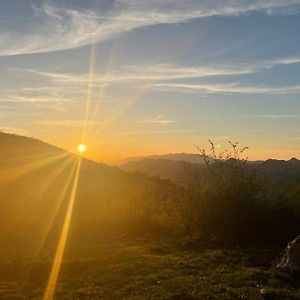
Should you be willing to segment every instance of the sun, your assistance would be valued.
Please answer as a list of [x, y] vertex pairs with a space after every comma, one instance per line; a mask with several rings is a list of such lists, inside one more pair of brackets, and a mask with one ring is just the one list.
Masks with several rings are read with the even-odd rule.
[[85, 152], [87, 148], [86, 145], [82, 144], [79, 144], [77, 147], [77, 151], [80, 153], [84, 153]]

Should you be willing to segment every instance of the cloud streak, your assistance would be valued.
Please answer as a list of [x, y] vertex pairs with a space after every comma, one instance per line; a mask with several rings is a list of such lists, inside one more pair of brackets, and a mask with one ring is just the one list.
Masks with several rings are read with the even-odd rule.
[[[94, 74], [91, 83], [101, 88], [109, 87], [111, 84], [116, 83], [142, 81], [146, 82], [189, 79], [229, 76], [245, 75], [257, 73], [271, 69], [275, 67], [300, 63], [300, 56], [287, 56], [285, 57], [277, 58], [270, 60], [242, 61], [227, 62], [226, 64], [215, 64], [195, 66], [185, 66], [174, 64], [155, 64], [133, 65], [123, 66], [116, 70], [111, 70], [108, 72], [99, 72]], [[86, 92], [85, 88], [90, 82], [89, 74], [75, 73], [68, 73], [44, 71], [33, 69], [12, 68], [11, 72], [27, 73], [41, 80], [47, 80], [47, 83], [59, 84], [67, 88], [75, 87], [77, 92], [79, 87], [83, 87], [82, 92]]]
[[[46, 126], [61, 127], [82, 127], [84, 124], [85, 120], [73, 120], [69, 119], [71, 120], [48, 120], [36, 121], [35, 124]], [[92, 121], [88, 123], [91, 126], [95, 126], [100, 125], [107, 124], [106, 122], [98, 121]]]
[[[204, 96], [210, 94], [296, 94], [300, 92], [300, 85], [286, 86], [257, 86], [243, 85], [238, 82], [224, 83], [190, 83], [189, 80], [214, 77], [224, 77], [239, 76], [256, 73], [271, 69], [275, 67], [300, 63], [300, 57], [295, 56], [291, 57], [283, 57], [270, 60], [260, 61], [234, 62], [231, 64], [217, 64], [197, 66], [185, 66], [173, 64], [134, 65], [124, 66], [118, 69], [109, 71], [108, 73], [100, 72], [95, 73], [90, 83], [94, 89], [92, 97], [94, 101], [103, 101], [109, 96], [102, 93], [100, 100], [96, 89], [111, 88], [117, 89], [119, 85], [126, 84], [127, 87], [133, 88], [146, 86], [147, 90], [173, 91], [185, 93], [198, 93]], [[23, 101], [29, 103], [56, 102], [60, 103], [64, 102], [79, 101], [86, 96], [86, 87], [89, 82], [89, 74], [85, 73], [66, 73], [36, 70], [34, 69], [19, 69], [15, 68], [10, 71], [27, 74], [32, 77], [37, 84], [33, 87], [23, 87], [19, 93], [14, 92], [12, 95], [3, 93], [13, 102]]]
[[186, 22], [196, 18], [205, 18], [215, 16], [235, 16], [249, 12], [260, 11], [270, 14], [279, 13], [290, 13], [300, 6], [300, 0], [287, 0], [283, 1], [275, 0], [258, 0], [248, 1], [226, 0], [221, 1], [217, 0], [206, 1], [190, 0], [185, 1], [173, 0], [160, 1], [156, 0], [116, 0], [111, 9], [104, 11], [95, 11], [91, 9], [80, 10], [61, 5], [59, 6], [45, 2], [41, 7], [34, 7], [32, 14], [30, 23], [13, 31], [6, 31], [2, 29], [0, 32], [0, 56], [7, 56], [36, 53], [42, 53], [76, 48], [88, 45], [92, 42], [100, 42], [114, 37], [118, 34], [131, 31], [142, 27], [160, 24], [170, 24]]
[[155, 124], [162, 125], [166, 125], [175, 123], [179, 122], [176, 120], [168, 119], [164, 116], [157, 116], [153, 118], [149, 118], [139, 122], [140, 123]]
[[158, 83], [153, 85], [153, 87], [159, 90], [179, 92], [188, 93], [216, 94], [277, 94], [283, 94], [300, 93], [300, 85], [281, 87], [252, 86], [243, 86], [238, 83], [222, 84], [197, 84], [175, 83]]

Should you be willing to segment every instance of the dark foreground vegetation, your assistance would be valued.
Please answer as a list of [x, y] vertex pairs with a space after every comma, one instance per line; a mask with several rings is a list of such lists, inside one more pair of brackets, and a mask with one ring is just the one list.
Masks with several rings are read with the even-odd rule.
[[[212, 142], [209, 154], [199, 148], [199, 153], [206, 164], [200, 173], [197, 169], [186, 167], [182, 184], [175, 184], [170, 181], [137, 173], [130, 174], [111, 167], [83, 159], [80, 174], [66, 251], [56, 292], [55, 299], [168, 299], [172, 300], [201, 299], [300, 299], [299, 280], [297, 275], [276, 276], [274, 269], [288, 241], [300, 234], [300, 186], [299, 177], [287, 176], [288, 180], [279, 180], [256, 165], [251, 164], [244, 158], [247, 149], [230, 142], [231, 149], [218, 154]], [[1, 148], [0, 173], [0, 299], [41, 299], [47, 282], [70, 197], [72, 185], [72, 171], [79, 158], [42, 142], [0, 133]]]
[[206, 164], [200, 171], [192, 167], [187, 167], [185, 171], [185, 182], [180, 186], [173, 187], [166, 196], [157, 191], [149, 197], [143, 197], [139, 199], [139, 211], [138, 220], [141, 224], [140, 228], [146, 228], [150, 230], [151, 222], [153, 231], [162, 232], [168, 228], [171, 232], [200, 237], [206, 240], [214, 240], [226, 245], [247, 245], [272, 244], [277, 245], [284, 244], [291, 239], [295, 238], [300, 232], [300, 162], [297, 176], [290, 177], [286, 174], [288, 180], [284, 180], [284, 173], [281, 180], [269, 173], [263, 171], [260, 165], [250, 163], [244, 158], [247, 148], [240, 148], [238, 143], [229, 143], [231, 148], [220, 153], [216, 152], [215, 145], [211, 142], [211, 148], [208, 154], [203, 150], [199, 148], [199, 154]]
[[[273, 270], [273, 264], [278, 255], [278, 249], [268, 248], [213, 247], [193, 241], [159, 239], [155, 237], [134, 238], [126, 236], [122, 238], [103, 240], [100, 244], [82, 245], [69, 244], [62, 268], [55, 299], [84, 300], [104, 299], [108, 300], [131, 299], [139, 300], [148, 299], [180, 300], [213, 299], [217, 300], [230, 299], [242, 299], [260, 300], [267, 299], [288, 299], [293, 300], [300, 299], [299, 278], [295, 277], [278, 278]], [[42, 258], [34, 261], [21, 259], [2, 262], [0, 266], [0, 299], [6, 300], [33, 299], [41, 299], [48, 276], [52, 261], [48, 259]]]

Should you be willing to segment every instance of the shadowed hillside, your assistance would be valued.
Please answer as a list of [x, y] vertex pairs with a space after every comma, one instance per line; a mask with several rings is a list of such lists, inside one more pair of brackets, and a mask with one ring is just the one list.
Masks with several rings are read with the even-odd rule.
[[[2, 242], [0, 251], [3, 256], [22, 255], [36, 255], [44, 250], [47, 255], [52, 255], [57, 243], [57, 239], [62, 227], [70, 197], [76, 165], [80, 157], [37, 140], [18, 136], [0, 133], [0, 153], [1, 157], [0, 164], [0, 238]], [[121, 227], [125, 231], [134, 226], [134, 217], [132, 207], [134, 202], [148, 191], [158, 189], [162, 190], [170, 184], [166, 182], [152, 179], [145, 175], [128, 174], [116, 168], [101, 164], [82, 158], [74, 209], [71, 225], [70, 239], [79, 242], [93, 242], [105, 235], [120, 231]]]

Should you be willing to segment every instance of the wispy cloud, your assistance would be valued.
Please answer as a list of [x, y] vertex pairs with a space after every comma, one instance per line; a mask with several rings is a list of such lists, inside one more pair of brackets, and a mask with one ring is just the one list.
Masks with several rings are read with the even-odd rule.
[[128, 32], [141, 27], [159, 24], [168, 24], [184, 22], [192, 19], [216, 16], [234, 16], [253, 11], [262, 11], [268, 13], [293, 13], [300, 4], [300, 0], [255, 0], [251, 1], [219, 0], [204, 1], [192, 0], [185, 1], [179, 0], [168, 0], [164, 1], [152, 0], [116, 0], [111, 9], [104, 11], [95, 11], [90, 9], [80, 10], [64, 6], [58, 6], [48, 2], [39, 7], [34, 7], [34, 11], [30, 23], [14, 31], [0, 31], [0, 56], [7, 56], [34, 53], [41, 53], [76, 48], [90, 44], [92, 42], [99, 42], [113, 37], [120, 33]]
[[266, 114], [264, 115], [254, 115], [250, 116], [251, 118], [266, 119], [291, 119], [300, 118], [300, 115], [290, 114]]
[[277, 66], [295, 64], [300, 63], [300, 56], [287, 56], [268, 60], [238, 61], [229, 62], [226, 64], [210, 64], [195, 66], [189, 66], [174, 64], [154, 64], [128, 65], [122, 66], [117, 69], [106, 72], [96, 72], [91, 79], [88, 73], [68, 73], [48, 71], [33, 69], [29, 69], [13, 68], [9, 70], [12, 72], [25, 73], [30, 74], [41, 81], [46, 80], [48, 84], [55, 84], [56, 88], [62, 87], [65, 89], [76, 89], [77, 93], [80, 87], [82, 92], [86, 93], [86, 87], [88, 83], [92, 84], [100, 88], [108, 87], [113, 83], [131, 82], [138, 81], [136, 82], [145, 81], [143, 82], [174, 80], [202, 78], [243, 75], [252, 74], [267, 70]]
[[187, 93], [192, 93], [215, 94], [281, 94], [300, 93], [300, 85], [281, 87], [252, 86], [243, 86], [238, 83], [222, 84], [197, 84], [175, 83], [157, 83], [152, 86], [155, 88], [166, 91], [173, 91]]
[[[29, 69], [13, 68], [9, 70], [12, 72], [25, 73], [30, 74], [36, 78], [40, 79], [40, 81], [46, 80], [51, 83], [51, 82], [56, 84], [58, 83], [63, 85], [63, 87], [73, 88], [75, 87], [77, 93], [80, 87], [81, 91], [86, 93], [87, 84], [91, 83], [92, 84], [97, 84], [98, 87], [105, 87], [109, 84], [105, 81], [104, 83], [103, 74], [99, 74], [90, 79], [88, 73], [73, 73], [54, 72], [44, 71], [33, 69]], [[85, 89], [81, 89], [84, 85]], [[48, 87], [43, 87], [44, 90]]]
[[153, 134], [156, 135], [156, 134], [169, 135], [175, 134], [176, 135], [182, 135], [191, 134], [195, 135], [198, 133], [200, 137], [202, 135], [196, 130], [179, 130], [173, 129], [175, 130], [159, 130], [141, 131], [123, 131], [115, 133], [118, 135], [125, 136], [133, 136], [137, 135], [141, 136]]
[[111, 78], [119, 81], [124, 80], [128, 81], [133, 80], [147, 80], [156, 81], [167, 80], [186, 79], [201, 78], [217, 76], [226, 76], [237, 75], [250, 74], [255, 72], [259, 69], [256, 66], [248, 64], [241, 64], [237, 63], [230, 65], [221, 65], [187, 66], [183, 66], [172, 64], [140, 65], [142, 66], [128, 66], [119, 71], [112, 74]]
[[157, 124], [162, 125], [166, 125], [178, 122], [177, 120], [169, 119], [164, 116], [157, 116], [153, 118], [148, 118], [144, 120], [140, 121], [140, 123]]
[[[260, 63], [260, 67], [253, 64], [241, 64], [238, 63], [230, 65], [191, 66], [182, 66], [174, 64], [135, 65], [124, 66], [119, 69], [111, 71], [107, 73], [95, 73], [91, 83], [101, 87], [107, 87], [112, 83], [116, 83], [140, 81], [157, 81], [168, 80], [185, 79], [202, 78], [216, 76], [225, 76], [249, 74], [256, 72], [262, 68]], [[78, 86], [86, 86], [89, 81], [89, 74], [76, 73], [70, 74], [72, 73], [51, 72], [32, 69], [21, 69], [15, 68], [10, 70], [12, 72], [27, 73], [41, 80], [47, 80], [53, 83], [63, 84], [63, 86], [74, 86], [78, 88]]]
[[[209, 78], [215, 76], [224, 77], [256, 73], [280, 65], [285, 65], [300, 62], [300, 57], [284, 57], [276, 59], [256, 62], [251, 62], [243, 63], [237, 62], [233, 64], [222, 65], [190, 66], [184, 66], [173, 64], [161, 64], [133, 66], [134, 65], [123, 66], [118, 69], [112, 70], [108, 73], [100, 72], [94, 74], [91, 84], [94, 86], [92, 100], [103, 102], [107, 97], [103, 88], [116, 87], [116, 84], [121, 84], [126, 83], [129, 88], [137, 85], [141, 88], [145, 85], [148, 90], [155, 89], [153, 90], [172, 91], [186, 93], [197, 93], [203, 96], [210, 94], [295, 94], [300, 92], [300, 85], [287, 86], [283, 86], [243, 85], [238, 82], [224, 83], [188, 83], [189, 80], [194, 79]], [[52, 102], [51, 104], [75, 101], [81, 101], [86, 95], [89, 78], [89, 74], [79, 73], [66, 73], [36, 70], [34, 69], [11, 69], [12, 72], [16, 72], [30, 74], [38, 85], [34, 87], [23, 87], [19, 93], [5, 94], [12, 101], [24, 101], [33, 104], [33, 103]], [[102, 89], [101, 100], [98, 96], [97, 89]], [[112, 103], [113, 99], [108, 102]]]
[[[3, 90], [0, 91], [0, 104], [21, 105], [34, 107], [36, 108], [41, 107], [63, 112], [75, 106], [83, 106], [87, 97], [88, 89], [88, 74], [74, 74], [55, 72], [50, 72], [31, 69], [24, 69], [14, 68], [10, 70], [10, 75], [15, 76], [17, 72], [22, 74], [24, 81], [13, 89]], [[109, 100], [103, 91], [100, 99], [99, 94], [99, 90], [108, 85], [99, 81], [102, 81], [98, 79], [91, 83], [93, 86], [93, 90], [89, 91], [90, 101], [91, 103], [98, 102], [96, 103], [109, 104], [118, 103], [121, 101], [110, 97]], [[20, 78], [19, 73], [16, 77]]]
[[12, 103], [12, 102], [21, 103], [19, 102], [33, 103], [31, 104], [38, 103], [63, 103], [70, 102], [70, 100], [66, 99], [65, 99], [62, 97], [41, 96], [20, 95], [11, 95], [7, 97], [7, 100]]
[[270, 67], [276, 66], [279, 65], [285, 65], [296, 64], [300, 63], [300, 56], [289, 56], [291, 57], [287, 57], [279, 58], [269, 61]]
[[[42, 121], [38, 121], [34, 122], [35, 124], [42, 125], [57, 127], [82, 127], [84, 124], [85, 120], [40, 120]], [[93, 126], [107, 124], [106, 122], [98, 121], [90, 121], [89, 124], [89, 126]]]
[[7, 106], [7, 105], [20, 108], [22, 107], [25, 111], [32, 108], [39, 109], [44, 109], [42, 110], [48, 109], [53, 110], [59, 112], [65, 112], [68, 105], [73, 102], [72, 99], [68, 99], [63, 96], [65, 95], [57, 95], [52, 92], [47, 93], [43, 94], [39, 94], [36, 90], [30, 93], [20, 90], [16, 89], [15, 91], [3, 92], [0, 93], [0, 107]]
[[168, 80], [185, 79], [202, 78], [220, 76], [231, 76], [252, 74], [267, 70], [277, 66], [295, 64], [300, 63], [300, 56], [287, 56], [270, 60], [239, 61], [235, 61], [225, 64], [214, 64], [195, 66], [185, 66], [173, 64], [155, 64], [151, 65], [125, 66], [120, 70], [112, 72], [108, 77], [108, 81], [127, 81], [150, 80], [155, 81]]

